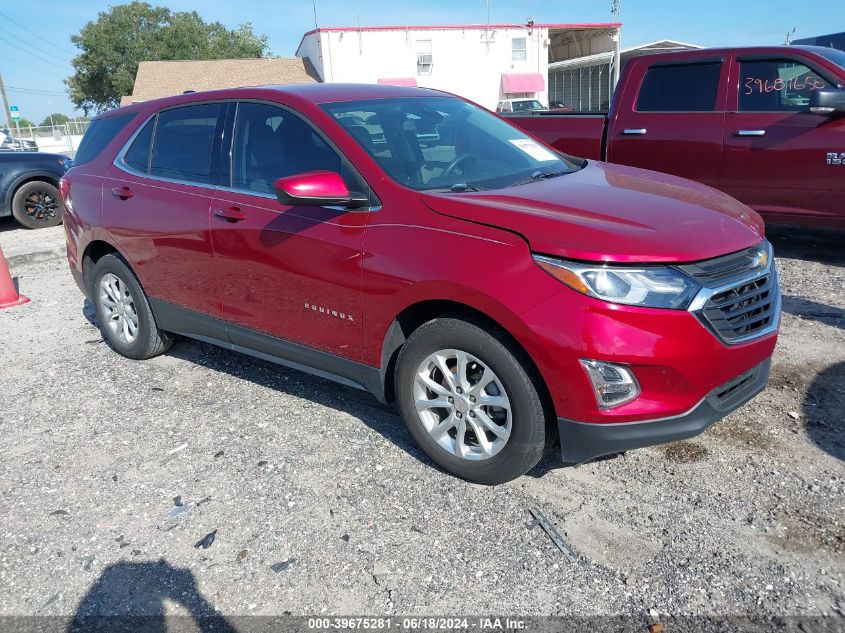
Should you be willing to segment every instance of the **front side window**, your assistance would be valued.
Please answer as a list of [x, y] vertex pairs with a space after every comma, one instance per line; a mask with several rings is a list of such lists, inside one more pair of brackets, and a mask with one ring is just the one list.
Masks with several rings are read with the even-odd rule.
[[149, 173], [155, 176], [197, 183], [209, 183], [215, 132], [221, 107], [220, 103], [192, 105], [165, 110], [159, 113], [152, 148]]
[[740, 62], [739, 111], [773, 112], [783, 111], [790, 112], [809, 111], [810, 98], [813, 92], [829, 87], [828, 82], [814, 71], [802, 64], [792, 60], [756, 60]]
[[412, 97], [331, 103], [322, 106], [391, 178], [403, 185], [418, 190], [445, 190], [460, 191], [506, 187], [522, 182], [534, 176], [544, 177], [563, 174], [578, 169], [578, 165], [563, 158], [488, 111], [453, 97]]
[[[244, 102], [239, 104], [236, 116], [232, 158], [232, 184], [234, 188], [263, 193], [274, 193], [274, 182], [279, 178], [317, 170], [332, 171], [341, 175], [351, 191], [362, 191], [363, 187], [337, 152], [301, 118], [287, 110], [269, 104]], [[347, 123], [354, 125], [359, 123], [352, 117]]]
[[522, 37], [523, 38], [512, 38], [512, 61], [525, 61], [527, 57], [526, 38]]
[[710, 112], [715, 110], [719, 79], [722, 65], [720, 61], [689, 64], [669, 64], [653, 66], [648, 69], [643, 80], [636, 106], [637, 112]]

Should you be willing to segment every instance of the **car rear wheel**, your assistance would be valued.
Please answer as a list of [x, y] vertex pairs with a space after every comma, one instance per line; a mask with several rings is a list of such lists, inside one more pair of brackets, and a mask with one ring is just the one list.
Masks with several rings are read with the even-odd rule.
[[62, 222], [62, 213], [63, 207], [59, 191], [56, 187], [46, 181], [31, 181], [20, 186], [15, 193], [12, 200], [12, 212], [17, 221], [27, 228], [34, 229], [55, 226]]
[[527, 472], [538, 463], [552, 438], [548, 432], [547, 417], [529, 365], [522, 354], [500, 333], [459, 318], [446, 317], [433, 320], [417, 329], [402, 348], [396, 368], [396, 394], [403, 420], [415, 441], [428, 456], [446, 470], [464, 479], [485, 484], [495, 484], [511, 480]]
[[133, 273], [118, 255], [104, 255], [95, 265], [93, 277], [92, 296], [99, 322], [102, 335], [119, 354], [134, 359], [147, 359], [160, 354], [170, 347], [172, 341], [170, 336], [158, 328], [146, 297]]

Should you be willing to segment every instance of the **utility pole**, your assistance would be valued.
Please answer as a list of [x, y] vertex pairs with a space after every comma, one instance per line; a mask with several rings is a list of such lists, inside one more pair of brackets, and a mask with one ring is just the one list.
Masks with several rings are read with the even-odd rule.
[[0, 75], [0, 95], [2, 99], [5, 115], [6, 124], [6, 128], [9, 129], [11, 128], [11, 121], [10, 116], [9, 105], [6, 91], [5, 86], [3, 82], [2, 75]]
[[792, 41], [798, 27], [794, 27], [791, 32], [788, 32], [786, 37], [785, 44], [786, 45], [788, 46], [792, 44]]
[[[616, 31], [611, 37], [614, 42], [614, 46], [611, 78], [613, 88], [619, 82], [621, 61], [620, 57], [621, 53], [621, 28], [616, 26]], [[621, 13], [621, 0], [612, 0], [611, 9], [612, 18], [614, 22], [619, 22]]]

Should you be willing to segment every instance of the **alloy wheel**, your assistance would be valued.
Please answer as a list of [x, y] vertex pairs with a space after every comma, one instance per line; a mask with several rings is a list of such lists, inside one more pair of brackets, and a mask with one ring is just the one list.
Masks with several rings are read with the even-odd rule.
[[116, 338], [121, 342], [128, 345], [133, 343], [137, 338], [139, 326], [139, 321], [134, 299], [126, 283], [112, 273], [107, 273], [100, 279], [99, 290], [99, 300], [101, 305], [105, 324]]
[[59, 202], [57, 198], [50, 194], [50, 192], [42, 190], [35, 190], [25, 197], [24, 204], [26, 214], [34, 220], [41, 222], [49, 221], [55, 218], [57, 210], [59, 209]]
[[508, 442], [512, 429], [512, 412], [509, 398], [500, 379], [484, 361], [462, 350], [444, 349], [429, 355], [420, 365], [416, 373], [413, 387], [416, 410], [422, 424], [431, 437], [441, 448], [462, 459], [476, 461], [486, 460], [498, 454]]

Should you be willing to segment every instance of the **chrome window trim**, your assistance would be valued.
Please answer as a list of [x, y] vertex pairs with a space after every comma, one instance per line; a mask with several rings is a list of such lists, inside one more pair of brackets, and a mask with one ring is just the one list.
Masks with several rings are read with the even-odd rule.
[[[691, 302], [687, 310], [694, 315], [702, 325], [722, 342], [727, 345], [738, 345], [765, 336], [774, 332], [780, 327], [782, 300], [772, 244], [766, 241], [767, 262], [766, 267], [761, 271], [756, 271], [744, 278], [716, 287], [702, 287]], [[771, 323], [761, 330], [730, 340], [725, 339], [709, 322], [703, 314], [703, 310], [709, 300], [715, 295], [732, 289], [767, 277], [772, 275], [772, 290], [775, 295], [773, 303], [774, 314]]]
[[[276, 106], [289, 111], [300, 118], [313, 129], [318, 130], [306, 116], [291, 108], [273, 101], [258, 99], [228, 99], [220, 100], [189, 102], [157, 110], [148, 116], [126, 141], [114, 159], [112, 164], [121, 171], [140, 178], [146, 178], [154, 181], [192, 186], [215, 192], [219, 191], [242, 194], [266, 199], [277, 200], [274, 194], [242, 188], [176, 179], [153, 175], [146, 172], [141, 172], [127, 164], [124, 159], [127, 152], [137, 137], [147, 124], [161, 112], [190, 105], [198, 105], [212, 103], [218, 103], [223, 104], [234, 103], [236, 108], [232, 123], [231, 140], [228, 150], [229, 166], [229, 183], [233, 180], [232, 164], [235, 127], [237, 116], [237, 108], [241, 102], [263, 103]], [[346, 156], [323, 133], [318, 131], [320, 135], [334, 151], [338, 153], [341, 158], [350, 164], [358, 177], [363, 181], [374, 195], [374, 190]], [[334, 205], [327, 205], [319, 207], [333, 210], [359, 213], [364, 212], [374, 212], [382, 209], [382, 204], [358, 208], [350, 208]], [[148, 170], [151, 166], [152, 149], [152, 143], [148, 160]], [[153, 137], [154, 142], [158, 123], [156, 122]]]
[[[125, 156], [131, 146], [137, 137], [150, 121], [157, 116], [160, 112], [188, 105], [203, 105], [209, 103], [225, 103], [221, 101], [213, 101], [209, 102], [191, 102], [188, 104], [180, 104], [171, 108], [165, 108], [157, 110], [147, 117], [143, 122], [133, 133], [126, 142], [116, 156], [112, 164], [117, 168], [126, 173], [141, 178], [146, 178], [154, 181], [185, 185], [206, 189], [211, 191], [215, 191], [220, 187], [207, 183], [200, 183], [193, 181], [176, 179], [153, 175], [149, 173], [139, 171], [125, 162]], [[148, 169], [150, 169], [152, 156], [152, 142], [148, 159]], [[152, 140], [154, 141], [158, 123], [156, 122]]]

